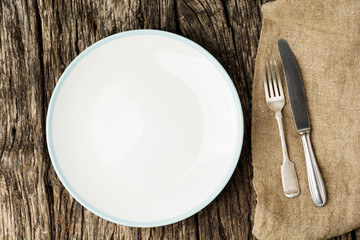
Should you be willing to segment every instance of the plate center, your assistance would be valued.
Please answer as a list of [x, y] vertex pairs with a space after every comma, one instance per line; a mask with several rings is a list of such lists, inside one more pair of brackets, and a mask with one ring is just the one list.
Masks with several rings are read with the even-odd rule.
[[163, 181], [176, 180], [186, 172], [196, 160], [202, 144], [204, 135], [204, 121], [200, 105], [192, 91], [182, 81], [168, 73], [163, 73], [159, 76], [149, 73], [148, 77], [140, 79], [125, 78], [109, 81], [107, 86], [97, 100], [95, 106], [92, 119], [92, 144], [100, 168], [112, 175], [118, 176], [116, 180], [126, 182], [132, 179], [132, 184], [144, 186], [163, 183]]

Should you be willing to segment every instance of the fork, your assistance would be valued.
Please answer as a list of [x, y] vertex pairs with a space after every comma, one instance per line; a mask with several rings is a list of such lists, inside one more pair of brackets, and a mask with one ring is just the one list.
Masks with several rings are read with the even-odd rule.
[[284, 193], [288, 198], [292, 198], [298, 196], [300, 192], [300, 190], [294, 163], [289, 160], [286, 143], [284, 135], [282, 120], [282, 115], [281, 111], [285, 104], [285, 100], [283, 90], [279, 73], [277, 65], [275, 61], [270, 61], [270, 65], [267, 61], [266, 66], [266, 70], [264, 65], [263, 68], [264, 87], [267, 105], [275, 114], [276, 119], [278, 123], [282, 147], [283, 155], [283, 162], [281, 166], [282, 184]]

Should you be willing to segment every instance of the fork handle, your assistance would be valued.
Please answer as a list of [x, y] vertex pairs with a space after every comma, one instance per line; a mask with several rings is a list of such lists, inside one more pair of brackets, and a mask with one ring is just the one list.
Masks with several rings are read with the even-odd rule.
[[294, 164], [289, 159], [287, 149], [286, 142], [283, 129], [282, 118], [281, 112], [276, 112], [275, 114], [278, 124], [281, 141], [283, 153], [283, 163], [281, 166], [281, 172], [283, 189], [285, 196], [289, 198], [293, 198], [299, 195], [300, 191], [298, 180]]
[[325, 188], [321, 174], [317, 164], [315, 156], [311, 145], [310, 134], [309, 132], [304, 132], [306, 133], [301, 133], [301, 137], [305, 154], [306, 165], [307, 169], [308, 180], [310, 192], [314, 203], [317, 206], [323, 206], [326, 202], [326, 193]]

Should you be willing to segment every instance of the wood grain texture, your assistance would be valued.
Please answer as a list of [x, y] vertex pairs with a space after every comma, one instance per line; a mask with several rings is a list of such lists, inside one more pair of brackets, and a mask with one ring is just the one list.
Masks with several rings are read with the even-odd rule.
[[[256, 198], [251, 183], [252, 176], [250, 138], [251, 91], [256, 53], [261, 27], [261, 17], [260, 8], [263, 3], [259, 0], [150, 0], [106, 0], [102, 1], [82, 0], [77, 1], [63, 0], [1, 0], [0, 5], [0, 187], [0, 239], [252, 239], [251, 230]], [[180, 34], [198, 43], [216, 57], [229, 73], [238, 91], [243, 108], [245, 121], [245, 136], [243, 149], [238, 165], [232, 178], [220, 195], [208, 206], [197, 214], [181, 222], [158, 228], [131, 228], [111, 223], [96, 216], [84, 208], [72, 198], [62, 185], [52, 167], [46, 147], [45, 124], [47, 108], [52, 92], [60, 76], [73, 59], [88, 46], [101, 39], [112, 34], [132, 29], [160, 29]], [[360, 239], [360, 229], [352, 232], [333, 239]]]

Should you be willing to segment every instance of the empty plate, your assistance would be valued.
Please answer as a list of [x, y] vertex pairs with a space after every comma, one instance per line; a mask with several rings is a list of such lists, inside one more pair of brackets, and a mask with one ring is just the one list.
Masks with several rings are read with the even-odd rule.
[[213, 200], [225, 186], [235, 169], [241, 150], [243, 135], [243, 120], [240, 102], [232, 81], [217, 60], [199, 45], [183, 37], [167, 32], [152, 30], [136, 30], [113, 35], [94, 44], [81, 53], [67, 68], [59, 80], [51, 98], [47, 118], [47, 143], [53, 165], [61, 181], [73, 197], [90, 211], [110, 221], [128, 226], [147, 227], [166, 225], [183, 219], [199, 211]]

